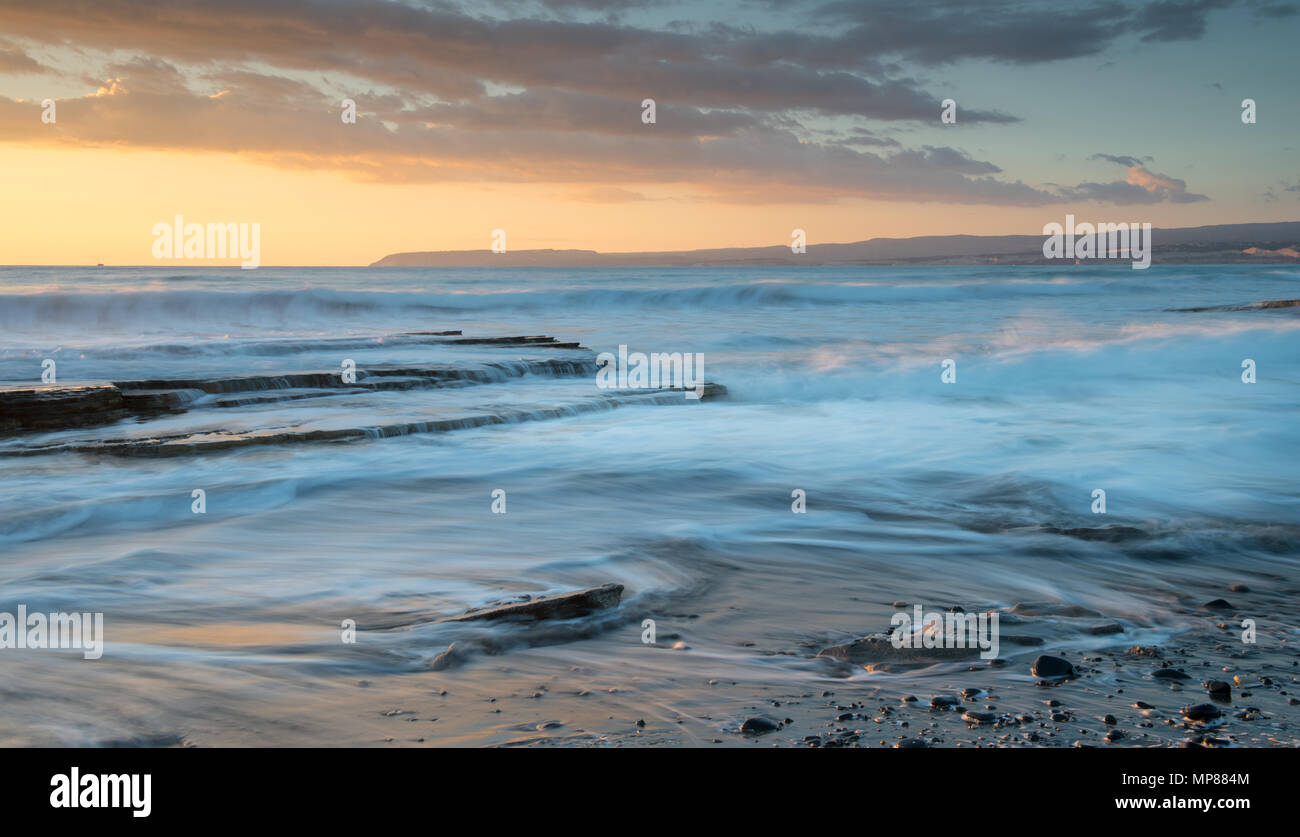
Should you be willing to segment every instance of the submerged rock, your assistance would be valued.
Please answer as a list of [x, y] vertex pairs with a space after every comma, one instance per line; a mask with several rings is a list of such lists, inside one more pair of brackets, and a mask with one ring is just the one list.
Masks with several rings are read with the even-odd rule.
[[471, 610], [463, 614], [442, 620], [446, 622], [463, 622], [499, 619], [527, 620], [580, 618], [593, 612], [618, 606], [624, 589], [624, 585], [612, 583], [576, 591], [539, 597], [534, 599]]
[[1012, 609], [1011, 613], [1033, 616], [1054, 616], [1100, 618], [1102, 614], [1094, 610], [1077, 605], [1073, 605], [1051, 602], [1025, 602], [1016, 604]]
[[1152, 673], [1152, 677], [1157, 679], [1172, 680], [1185, 680], [1190, 679], [1190, 676], [1180, 669], [1170, 668], [1161, 668]]
[[449, 645], [447, 649], [436, 656], [429, 664], [429, 668], [436, 671], [450, 668], [464, 661], [464, 657], [460, 651], [456, 648], [456, 643], [454, 642]]
[[883, 634], [874, 634], [853, 641], [825, 648], [818, 653], [817, 657], [827, 657], [855, 664], [894, 663], [920, 664], [969, 659], [980, 654], [979, 647], [953, 648], [919, 648], [895, 647], [889, 637]]

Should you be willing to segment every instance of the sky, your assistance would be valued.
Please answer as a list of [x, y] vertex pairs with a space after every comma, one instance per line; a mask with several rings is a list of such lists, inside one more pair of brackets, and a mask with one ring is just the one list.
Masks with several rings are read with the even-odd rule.
[[[1069, 213], [1094, 222], [1148, 222], [1158, 227], [1300, 219], [1300, 0], [1215, 0], [1002, 2], [998, 0], [736, 0], [732, 2], [324, 0], [0, 0], [0, 264], [152, 264], [155, 225], [182, 215], [186, 221], [260, 224], [263, 265], [364, 265], [396, 251], [487, 249], [502, 229], [509, 249], [586, 249], [611, 252], [789, 244], [794, 229], [805, 230], [808, 244], [936, 234], [1033, 234]], [[1255, 122], [1242, 122], [1242, 101], [1255, 100]], [[356, 121], [344, 121], [344, 99], [355, 101]]]

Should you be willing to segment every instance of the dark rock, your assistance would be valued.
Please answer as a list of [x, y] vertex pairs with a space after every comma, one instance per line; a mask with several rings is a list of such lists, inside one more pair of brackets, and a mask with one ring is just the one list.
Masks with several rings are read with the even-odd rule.
[[1081, 606], [1050, 602], [1028, 602], [1016, 604], [1010, 612], [1017, 614], [1035, 616], [1054, 616], [1099, 618], [1103, 615], [1095, 611]]
[[1091, 635], [1106, 635], [1118, 633], [1122, 633], [1124, 629], [1120, 623], [1113, 621], [1089, 624], [1083, 628], [1083, 633]]
[[744, 721], [740, 727], [740, 731], [745, 734], [754, 735], [763, 735], [778, 730], [780, 727], [778, 723], [768, 718], [761, 716], [755, 716]]
[[62, 385], [52, 384], [32, 386], [0, 386], [0, 432], [52, 430], [91, 426], [119, 420], [131, 414], [123, 400], [122, 391], [110, 384]]
[[1135, 527], [1116, 525], [1106, 525], [1108, 526], [1063, 528], [1057, 527], [1043, 527], [1042, 531], [1049, 533], [1062, 535], [1087, 541], [1113, 543], [1121, 543], [1144, 539], [1148, 537], [1148, 533]]
[[1228, 610], [1233, 609], [1233, 606], [1225, 600], [1220, 598], [1221, 599], [1215, 599], [1204, 604], [1203, 607], [1207, 609]]
[[1040, 655], [1033, 662], [1031, 666], [1031, 674], [1040, 678], [1065, 678], [1074, 676], [1075, 672], [1073, 666], [1067, 661], [1061, 658], [1049, 655]]
[[990, 724], [997, 720], [998, 717], [996, 713], [989, 712], [967, 711], [962, 715], [962, 719], [970, 725], [977, 725]]
[[1234, 583], [1229, 588], [1230, 592], [1246, 593], [1250, 592], [1250, 588], [1246, 585], [1242, 583]]
[[979, 656], [979, 647], [955, 648], [896, 648], [888, 636], [881, 634], [873, 634], [850, 642], [828, 647], [818, 653], [817, 657], [827, 657], [855, 664], [888, 663], [915, 664], [964, 659]]
[[960, 702], [957, 698], [950, 696], [944, 696], [943, 695], [933, 697], [930, 702], [931, 708], [938, 709], [949, 709], [960, 704]]
[[1223, 714], [1219, 709], [1212, 704], [1199, 704], [1181, 708], [1181, 712], [1187, 720], [1198, 722], [1202, 722], [1214, 719], [1219, 717]]
[[926, 741], [922, 739], [904, 739], [895, 744], [894, 747], [900, 749], [912, 749], [929, 748], [930, 744]]
[[122, 390], [123, 404], [134, 413], [141, 414], [172, 412], [183, 412], [196, 400], [204, 395], [204, 391], [197, 389], [165, 389], [161, 390]]
[[1172, 680], [1185, 680], [1190, 679], [1189, 675], [1179, 669], [1173, 668], [1160, 668], [1152, 673], [1152, 677], [1157, 679]]
[[1203, 685], [1211, 696], [1217, 698], [1230, 698], [1231, 694], [1231, 685], [1224, 681], [1205, 681]]
[[469, 611], [464, 614], [442, 620], [448, 622], [462, 622], [501, 619], [519, 620], [568, 619], [583, 617], [595, 611], [616, 607], [620, 602], [624, 587], [620, 584], [606, 584], [597, 587], [540, 597], [527, 601], [488, 607]]

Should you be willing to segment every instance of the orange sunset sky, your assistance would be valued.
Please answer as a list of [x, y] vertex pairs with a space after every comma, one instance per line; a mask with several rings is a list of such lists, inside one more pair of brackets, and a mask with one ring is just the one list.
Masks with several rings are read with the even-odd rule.
[[[0, 1], [0, 264], [151, 264], [152, 226], [182, 213], [188, 222], [260, 222], [263, 265], [364, 265], [394, 251], [488, 248], [492, 229], [506, 229], [510, 247], [623, 251], [787, 244], [795, 227], [813, 244], [916, 235], [1033, 233], [1064, 216], [1175, 226], [1296, 219], [1300, 190], [1294, 45], [1298, 17], [1288, 4], [1229, 3], [1109, 7], [1107, 19], [1037, 3], [666, 3], [643, 6], [568, 2], [448, 3], [300, 0], [283, 3]], [[1258, 122], [1242, 123], [1240, 101], [1258, 101]], [[344, 97], [357, 102], [356, 125], [339, 119]], [[941, 101], [957, 101], [957, 124], [941, 122]], [[643, 99], [656, 99], [656, 123], [642, 122]], [[56, 121], [41, 120], [46, 99], [56, 102]]]

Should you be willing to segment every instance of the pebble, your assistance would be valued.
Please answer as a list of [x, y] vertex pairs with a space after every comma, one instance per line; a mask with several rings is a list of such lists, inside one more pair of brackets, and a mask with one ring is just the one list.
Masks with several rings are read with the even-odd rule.
[[1183, 680], [1190, 679], [1189, 675], [1179, 669], [1169, 668], [1161, 668], [1152, 673], [1152, 677], [1157, 679], [1176, 680]]
[[775, 721], [759, 716], [755, 716], [744, 721], [740, 728], [740, 732], [755, 735], [762, 735], [776, 730], [780, 727]]
[[1181, 712], [1187, 720], [1198, 722], [1202, 722], [1214, 719], [1220, 717], [1222, 714], [1218, 708], [1211, 704], [1199, 704], [1181, 708]]
[[1203, 685], [1211, 696], [1218, 698], [1230, 698], [1231, 694], [1231, 688], [1230, 684], [1224, 681], [1205, 681]]
[[1034, 676], [1042, 678], [1060, 678], [1074, 676], [1073, 666], [1067, 661], [1061, 658], [1049, 655], [1039, 655], [1033, 662], [1031, 666], [1031, 672]]

